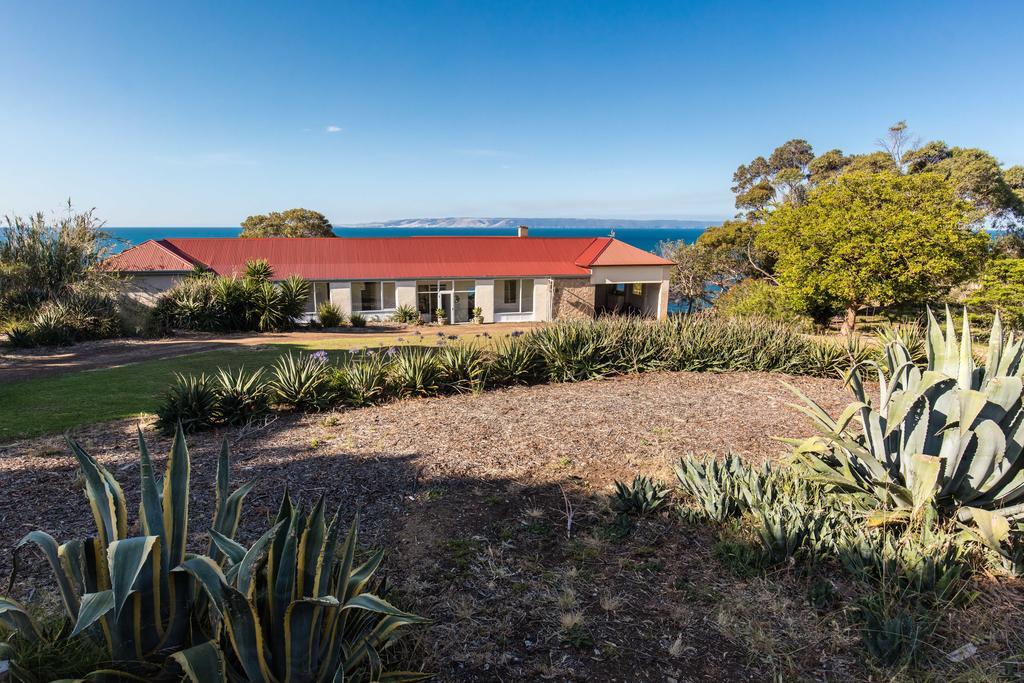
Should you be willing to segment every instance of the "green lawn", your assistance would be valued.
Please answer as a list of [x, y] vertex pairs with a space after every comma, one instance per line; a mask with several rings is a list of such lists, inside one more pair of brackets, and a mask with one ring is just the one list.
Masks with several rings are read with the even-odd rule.
[[[257, 347], [237, 347], [191, 354], [168, 359], [146, 361], [118, 367], [81, 371], [0, 385], [0, 441], [61, 432], [73, 427], [154, 412], [162, 394], [173, 381], [175, 372], [211, 373], [218, 367], [253, 367], [271, 365], [280, 354], [293, 350], [313, 351], [324, 349], [335, 359], [349, 349], [395, 344], [397, 337], [380, 335], [326, 336], [322, 339]], [[404, 335], [405, 344], [419, 343], [433, 345], [437, 336], [427, 332], [422, 335]]]

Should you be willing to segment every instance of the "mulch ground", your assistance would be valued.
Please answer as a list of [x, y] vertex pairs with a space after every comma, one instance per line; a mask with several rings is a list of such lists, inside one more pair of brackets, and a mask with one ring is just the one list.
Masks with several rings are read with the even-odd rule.
[[[605, 500], [612, 483], [642, 473], [670, 482], [673, 462], [685, 453], [736, 453], [753, 460], [778, 457], [785, 448], [772, 437], [807, 434], [808, 419], [787, 404], [793, 399], [782, 383], [787, 380], [835, 414], [849, 401], [840, 381], [766, 374], [655, 373], [577, 384], [551, 385], [401, 402], [357, 410], [282, 417], [261, 429], [192, 435], [192, 543], [201, 549], [212, 507], [215, 460], [221, 438], [231, 441], [235, 482], [259, 481], [246, 503], [240, 536], [251, 539], [274, 515], [284, 487], [308, 504], [322, 494], [347, 517], [359, 510], [364, 544], [388, 548], [386, 563], [395, 602], [434, 620], [405, 639], [395, 656], [419, 663], [445, 681], [577, 680], [624, 681], [770, 680], [774, 674], [837, 680], [863, 677], [862, 658], [843, 615], [817, 612], [805, 602], [805, 588], [788, 576], [736, 578], [715, 558], [713, 532], [683, 523], [669, 512], [622, 529]], [[13, 442], [0, 450], [0, 577], [11, 571], [10, 548], [28, 531], [41, 527], [61, 541], [90, 534], [91, 519], [76, 469], [60, 437]], [[135, 423], [125, 421], [78, 430], [76, 437], [121, 481], [133, 512], [138, 502]], [[13, 593], [22, 599], [49, 582], [38, 555], [29, 552]], [[165, 454], [170, 442], [144, 421], [142, 426], [152, 453]]]

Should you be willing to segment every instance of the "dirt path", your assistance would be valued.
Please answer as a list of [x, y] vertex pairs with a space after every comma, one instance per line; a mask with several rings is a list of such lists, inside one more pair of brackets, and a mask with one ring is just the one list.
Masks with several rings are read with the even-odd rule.
[[18, 350], [3, 349], [0, 353], [0, 384], [21, 380], [84, 370], [124, 365], [142, 361], [168, 358], [233, 346], [252, 346], [268, 344], [321, 343], [332, 348], [346, 342], [361, 343], [365, 340], [386, 345], [388, 339], [400, 337], [414, 329], [426, 334], [442, 333], [448, 335], [471, 336], [485, 330], [491, 334], [506, 334], [514, 330], [529, 327], [523, 324], [492, 324], [484, 327], [473, 325], [407, 327], [372, 326], [360, 329], [344, 328], [333, 330], [297, 331], [278, 333], [223, 335], [192, 335], [156, 340], [116, 339], [87, 342], [67, 347]]

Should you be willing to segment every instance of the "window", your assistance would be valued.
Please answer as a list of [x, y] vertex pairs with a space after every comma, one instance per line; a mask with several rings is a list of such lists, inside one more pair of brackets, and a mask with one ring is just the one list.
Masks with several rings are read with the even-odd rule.
[[353, 311], [372, 311], [393, 310], [396, 305], [396, 283], [392, 281], [364, 281], [352, 283], [352, 305]]
[[643, 283], [632, 283], [632, 294], [635, 296], [642, 296], [643, 292]]
[[534, 279], [511, 279], [507, 280], [496, 280], [495, 285], [495, 313], [529, 313], [533, 311], [534, 286]]
[[519, 281], [515, 280], [504, 280], [504, 296], [503, 300], [505, 304], [514, 304], [518, 303], [518, 291]]
[[310, 290], [305, 304], [304, 313], [309, 314], [315, 314], [321, 304], [330, 301], [329, 287], [327, 282], [315, 282], [310, 282]]

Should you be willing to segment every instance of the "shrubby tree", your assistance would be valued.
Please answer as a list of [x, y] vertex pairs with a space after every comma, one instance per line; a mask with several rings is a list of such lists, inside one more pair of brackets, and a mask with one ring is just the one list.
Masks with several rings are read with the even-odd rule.
[[4, 237], [0, 242], [0, 319], [23, 317], [31, 314], [44, 304], [62, 298], [77, 290], [87, 290], [94, 294], [117, 290], [118, 280], [98, 267], [115, 249], [118, 242], [102, 230], [104, 223], [96, 218], [93, 209], [76, 213], [69, 200], [65, 214], [50, 221], [41, 211], [27, 219], [17, 216], [4, 216]]
[[335, 237], [330, 221], [322, 213], [302, 208], [295, 208], [280, 212], [273, 212], [263, 215], [255, 215], [247, 217], [241, 224], [242, 229], [241, 237]]
[[670, 277], [670, 297], [673, 302], [684, 306], [688, 313], [712, 303], [718, 296], [746, 278], [760, 274], [755, 263], [770, 260], [753, 245], [753, 232], [749, 222], [743, 220], [727, 221], [720, 226], [709, 227], [692, 245], [682, 241], [662, 243], [661, 248], [662, 256], [676, 262]]
[[858, 311], [867, 304], [894, 305], [934, 300], [978, 273], [985, 259], [990, 241], [986, 233], [979, 231], [979, 217], [973, 206], [960, 196], [941, 173], [842, 173], [832, 181], [811, 191], [803, 204], [781, 207], [774, 211], [758, 232], [757, 245], [776, 255], [775, 274], [781, 285], [809, 307], [829, 304], [844, 312], [844, 333], [854, 330]]
[[965, 302], [970, 308], [971, 312], [991, 316], [998, 311], [1004, 323], [1018, 330], [1024, 330], [1024, 258], [994, 258], [987, 264], [979, 280], [978, 287], [967, 296]]

